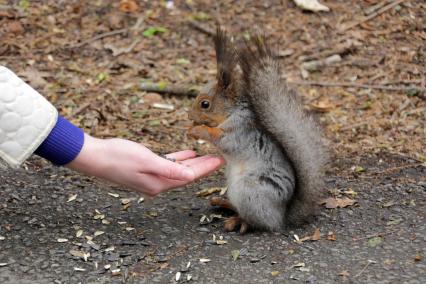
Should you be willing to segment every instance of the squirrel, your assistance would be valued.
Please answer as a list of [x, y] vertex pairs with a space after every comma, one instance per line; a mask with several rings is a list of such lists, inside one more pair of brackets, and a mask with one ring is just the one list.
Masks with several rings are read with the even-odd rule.
[[211, 200], [211, 204], [231, 209], [239, 214], [235, 217], [231, 217], [225, 220], [225, 230], [232, 231], [240, 225], [240, 232], [244, 234], [249, 228], [273, 231], [279, 231], [285, 229], [287, 225], [300, 225], [310, 220], [316, 211], [323, 189], [324, 170], [327, 160], [327, 152], [319, 128], [311, 116], [306, 113], [295, 91], [290, 89], [280, 76], [280, 65], [269, 48], [264, 37], [256, 36], [237, 51], [226, 32], [218, 27], [214, 40], [217, 65], [216, 81], [207, 85], [196, 98], [189, 113], [189, 117], [195, 124], [188, 131], [189, 136], [211, 142], [220, 150], [227, 162], [226, 175], [228, 188], [227, 193], [229, 201], [216, 197]]

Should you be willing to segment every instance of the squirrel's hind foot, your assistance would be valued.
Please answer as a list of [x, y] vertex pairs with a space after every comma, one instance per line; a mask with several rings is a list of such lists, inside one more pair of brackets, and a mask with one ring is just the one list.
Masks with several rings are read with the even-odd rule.
[[237, 212], [236, 208], [233, 206], [229, 200], [224, 198], [218, 197], [212, 197], [210, 200], [210, 205], [212, 206], [216, 206], [227, 209], [231, 210], [235, 212]]
[[[224, 222], [224, 229], [229, 232], [235, 231], [239, 225], [239, 230], [240, 234], [244, 234], [246, 233], [248, 229], [248, 225], [241, 217], [237, 216], [227, 218]], [[217, 206], [223, 208], [231, 210], [237, 213], [237, 211], [235, 207], [231, 204], [229, 200], [224, 198], [218, 197], [212, 197], [210, 200], [210, 204], [213, 206]]]
[[242, 218], [238, 216], [234, 216], [234, 217], [227, 218], [224, 222], [224, 229], [229, 232], [234, 231], [236, 230], [239, 225], [239, 230], [240, 234], [245, 234], [249, 228], [248, 223], [245, 222]]

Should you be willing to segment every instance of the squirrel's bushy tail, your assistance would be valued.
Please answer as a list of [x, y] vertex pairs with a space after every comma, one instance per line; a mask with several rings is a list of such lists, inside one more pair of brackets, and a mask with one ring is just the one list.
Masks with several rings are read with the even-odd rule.
[[264, 37], [257, 37], [245, 45], [239, 52], [239, 62], [243, 72], [244, 88], [244, 93], [252, 105], [260, 124], [264, 126], [271, 135], [276, 138], [291, 161], [296, 174], [296, 190], [287, 208], [286, 223], [292, 225], [297, 225], [306, 221], [315, 213], [324, 188], [323, 182], [325, 166], [327, 161], [327, 152], [319, 129], [313, 118], [306, 113], [295, 91], [289, 89], [280, 75], [280, 69], [279, 62], [273, 58], [272, 53], [266, 44]]

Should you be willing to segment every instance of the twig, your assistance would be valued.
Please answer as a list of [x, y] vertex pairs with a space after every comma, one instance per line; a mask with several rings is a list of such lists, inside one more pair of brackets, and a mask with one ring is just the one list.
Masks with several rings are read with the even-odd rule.
[[68, 48], [78, 48], [95, 41], [108, 37], [120, 34], [126, 33], [132, 30], [138, 30], [142, 24], [143, 22], [143, 18], [138, 18], [134, 26], [125, 28], [103, 33], [95, 36], [89, 39], [83, 41], [79, 43], [73, 44], [67, 47]]
[[409, 168], [414, 168], [419, 166], [423, 166], [426, 164], [423, 162], [418, 162], [420, 163], [409, 164], [411, 165], [406, 165], [395, 167], [388, 168], [384, 170], [375, 172], [373, 172], [370, 174], [379, 175], [386, 174], [395, 171], [397, 171]]
[[379, 10], [367, 16], [362, 17], [361, 19], [355, 22], [350, 23], [346, 25], [343, 25], [339, 30], [339, 32], [343, 32], [361, 24], [370, 20], [374, 18], [392, 8], [405, 1], [406, 0], [395, 0], [395, 1], [385, 6]]
[[364, 14], [367, 16], [375, 12], [387, 4], [392, 2], [394, 0], [385, 0], [381, 2], [372, 6], [368, 8], [364, 11]]
[[316, 60], [320, 58], [325, 58], [335, 54], [344, 54], [349, 53], [356, 50], [358, 43], [354, 41], [350, 40], [346, 41], [347, 42], [337, 44], [334, 48], [326, 49], [320, 52], [310, 55], [306, 56], [302, 56], [298, 59], [304, 61]]
[[355, 275], [354, 278], [356, 278], [360, 276], [367, 268], [370, 264], [376, 263], [376, 262], [371, 260], [367, 260], [367, 264], [362, 268], [360, 272]]
[[289, 84], [302, 85], [308, 85], [326, 87], [348, 87], [359, 88], [376, 89], [394, 91], [409, 91], [411, 90], [421, 92], [426, 92], [426, 87], [414, 86], [396, 86], [374, 85], [354, 83], [331, 82], [326, 82], [306, 81], [289, 81]]
[[127, 53], [131, 52], [134, 48], [141, 40], [141, 38], [134, 40], [129, 46], [120, 48], [116, 47], [112, 44], [105, 44], [104, 48], [111, 50], [114, 57]]
[[190, 22], [189, 20], [189, 25], [195, 29], [211, 37], [213, 37], [215, 34], [216, 33], [209, 28], [205, 27], [201, 25], [196, 21], [191, 20]]
[[167, 94], [181, 96], [187, 96], [194, 97], [198, 95], [199, 91], [197, 87], [185, 86], [170, 85], [159, 83], [143, 83], [139, 86], [142, 91], [159, 93], [160, 94]]
[[360, 238], [352, 238], [352, 241], [357, 241], [366, 239], [370, 239], [376, 237], [381, 237], [395, 233], [399, 231], [399, 228], [398, 230], [394, 230], [386, 232], [382, 232], [368, 235]]
[[72, 116], [73, 117], [74, 117], [80, 114], [88, 108], [91, 104], [89, 103], [85, 103], [75, 110]]
[[73, 48], [78, 48], [90, 43], [106, 37], [112, 36], [125, 33], [129, 31], [129, 28], [122, 28], [124, 29], [115, 30], [108, 32], [103, 33], [86, 40], [83, 41], [79, 43], [73, 44], [67, 47], [68, 48], [72, 49]]

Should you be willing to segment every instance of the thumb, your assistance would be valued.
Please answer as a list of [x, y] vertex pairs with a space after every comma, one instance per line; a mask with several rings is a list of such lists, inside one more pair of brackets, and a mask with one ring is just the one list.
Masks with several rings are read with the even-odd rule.
[[191, 181], [195, 179], [195, 174], [193, 170], [189, 167], [178, 163], [176, 163], [160, 157], [159, 156], [155, 164], [154, 162], [148, 171], [152, 174], [156, 174], [168, 179], [186, 181]]

